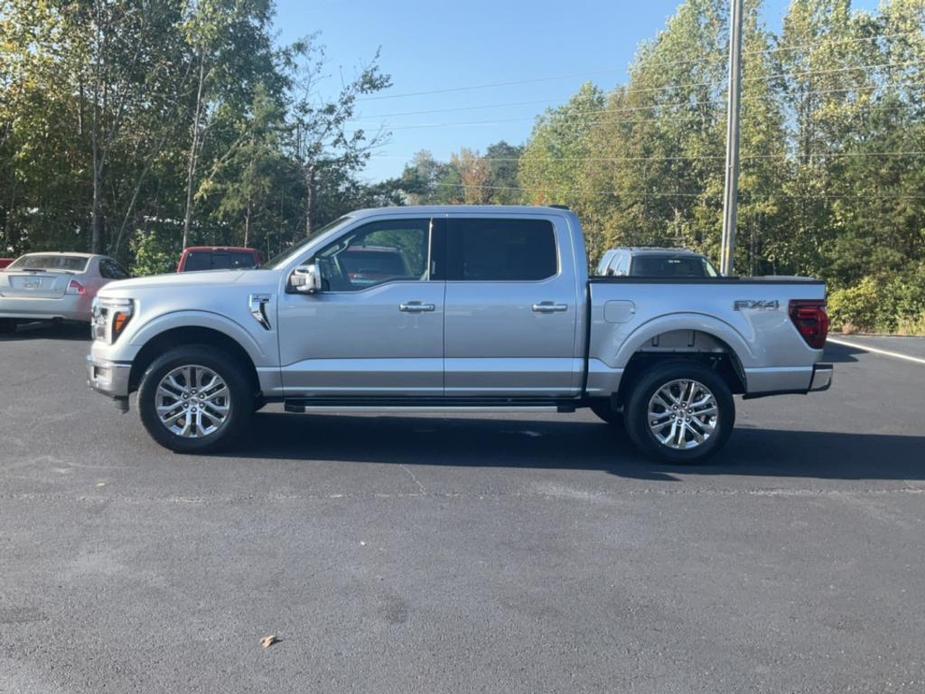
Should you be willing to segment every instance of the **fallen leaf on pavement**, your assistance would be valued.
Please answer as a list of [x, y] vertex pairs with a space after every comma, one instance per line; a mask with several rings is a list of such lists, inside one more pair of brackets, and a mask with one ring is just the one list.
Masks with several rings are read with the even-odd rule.
[[270, 635], [265, 637], [260, 640], [260, 644], [264, 649], [268, 648], [274, 644], [280, 642], [276, 635]]

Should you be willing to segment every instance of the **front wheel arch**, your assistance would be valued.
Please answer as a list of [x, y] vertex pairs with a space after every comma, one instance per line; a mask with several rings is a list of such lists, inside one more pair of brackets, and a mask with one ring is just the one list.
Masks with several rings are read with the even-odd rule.
[[149, 367], [159, 356], [177, 347], [193, 345], [203, 345], [225, 354], [237, 361], [246, 372], [250, 388], [256, 398], [260, 391], [259, 379], [254, 361], [245, 349], [233, 337], [214, 329], [195, 326], [173, 328], [158, 334], [145, 343], [133, 360], [129, 382], [129, 391], [133, 392], [139, 388], [143, 376]]

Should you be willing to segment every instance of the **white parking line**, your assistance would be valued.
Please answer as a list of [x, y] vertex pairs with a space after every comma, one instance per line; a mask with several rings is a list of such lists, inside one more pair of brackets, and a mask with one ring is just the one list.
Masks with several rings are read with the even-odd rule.
[[828, 337], [827, 341], [836, 344], [869, 352], [909, 361], [920, 364], [925, 365], [925, 359], [891, 351], [839, 339]]

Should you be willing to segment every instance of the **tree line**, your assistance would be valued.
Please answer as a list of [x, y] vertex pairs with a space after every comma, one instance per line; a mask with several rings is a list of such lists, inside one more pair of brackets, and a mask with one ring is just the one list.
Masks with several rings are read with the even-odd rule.
[[[0, 196], [0, 227], [6, 253], [51, 249], [107, 251], [144, 273], [169, 270], [185, 244], [248, 244], [271, 255], [352, 207], [413, 203], [568, 204], [587, 226], [591, 260], [616, 245], [681, 245], [718, 259], [722, 217], [729, 0], [685, 0], [659, 33], [639, 48], [626, 83], [609, 91], [587, 83], [564, 105], [541, 114], [525, 144], [494, 143], [482, 153], [463, 147], [446, 162], [422, 149], [395, 179], [372, 184], [362, 181], [364, 165], [389, 132], [354, 127], [360, 100], [391, 85], [375, 50], [353, 76], [332, 81], [317, 35], [284, 47], [273, 44], [273, 0], [0, 0]], [[852, 12], [850, 0], [792, 0], [780, 30], [772, 31], [761, 21], [761, 0], [746, 0], [737, 266], [740, 274], [802, 274], [823, 277], [833, 291], [830, 305], [836, 319], [847, 328], [925, 330], [925, 0], [887, 0], [874, 13]]]
[[146, 272], [169, 269], [182, 247], [195, 243], [251, 245], [271, 254], [356, 204], [388, 203], [376, 186], [365, 186], [356, 179], [372, 149], [381, 143], [387, 133], [349, 127], [358, 100], [391, 85], [373, 50], [368, 63], [332, 91], [322, 46], [314, 35], [285, 47], [275, 46], [272, 37], [272, 0], [0, 0], [0, 157], [0, 226], [4, 251], [13, 254], [35, 249], [85, 250], [112, 254]]
[[[876, 13], [852, 13], [850, 0], [793, 0], [779, 32], [770, 31], [760, 20], [761, 2], [748, 0], [744, 22], [741, 151], [736, 266], [739, 275], [794, 274], [818, 276], [829, 282], [831, 311], [838, 327], [925, 332], [925, 1], [887, 0]], [[564, 105], [541, 114], [523, 150], [476, 154], [465, 150], [446, 164], [433, 163], [423, 152], [406, 168], [405, 179], [433, 183], [426, 197], [437, 201], [553, 203], [570, 205], [585, 223], [592, 261], [609, 247], [631, 245], [685, 246], [719, 259], [725, 165], [726, 93], [729, 9], [727, 0], [686, 0], [659, 34], [639, 49], [627, 83], [608, 92], [587, 83]], [[516, 176], [493, 174], [501, 167], [516, 166]]]

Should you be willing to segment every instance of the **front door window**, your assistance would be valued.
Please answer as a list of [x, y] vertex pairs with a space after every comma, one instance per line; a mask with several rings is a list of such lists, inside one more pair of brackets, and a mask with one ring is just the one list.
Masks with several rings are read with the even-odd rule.
[[317, 254], [316, 258], [323, 278], [323, 291], [343, 292], [364, 290], [383, 283], [395, 281], [428, 281], [429, 253], [429, 220], [423, 219], [406, 220], [387, 220], [370, 223], [339, 239]]

